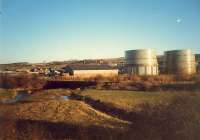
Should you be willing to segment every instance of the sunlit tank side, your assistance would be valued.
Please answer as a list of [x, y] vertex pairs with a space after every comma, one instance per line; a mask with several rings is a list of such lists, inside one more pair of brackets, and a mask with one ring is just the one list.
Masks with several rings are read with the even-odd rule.
[[157, 75], [158, 73], [158, 64], [155, 51], [151, 49], [140, 49], [136, 50], [131, 50], [125, 51], [125, 64], [127, 71], [128, 74], [137, 75]]
[[196, 67], [195, 56], [192, 52], [192, 51], [188, 49], [186, 50], [178, 50], [166, 51], [164, 57], [165, 55], [165, 70], [167, 74], [195, 74], [196, 72]]

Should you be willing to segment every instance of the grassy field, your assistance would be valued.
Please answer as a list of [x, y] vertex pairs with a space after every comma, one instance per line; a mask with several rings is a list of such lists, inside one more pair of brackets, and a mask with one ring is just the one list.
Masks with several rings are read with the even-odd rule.
[[[95, 90], [89, 89], [91, 90], [86, 90], [80, 93], [83, 97], [84, 96], [90, 97], [96, 100], [99, 100], [106, 103], [109, 103], [115, 106], [116, 107], [121, 108], [125, 110], [130, 111], [134, 109], [138, 109], [138, 105], [145, 103], [152, 104], [150, 105], [163, 104], [168, 104], [171, 99], [179, 94], [180, 93], [172, 92], [144, 92], [136, 91], [110, 90]], [[185, 94], [183, 93], [182, 93], [180, 94]]]
[[[31, 94], [26, 100], [26, 102], [20, 102], [13, 104], [0, 104], [0, 129], [2, 130], [0, 133], [0, 139], [15, 139], [24, 139], [28, 140], [37, 139], [43, 140], [44, 139], [52, 140], [57, 139], [96, 139], [97, 135], [102, 135], [101, 138], [104, 139], [110, 135], [110, 133], [115, 134], [111, 137], [116, 137], [124, 131], [126, 131], [131, 123], [128, 121], [117, 118], [103, 112], [99, 111], [87, 104], [82, 101], [70, 100], [60, 100], [58, 97], [65, 95], [70, 95], [71, 91], [64, 89], [53, 89], [49, 90], [37, 91]], [[12, 90], [3, 90], [3, 88], [0, 92], [0, 100], [9, 99], [15, 98], [13, 96]]]
[[11, 90], [3, 89], [0, 88], [0, 101], [5, 99], [9, 99], [15, 96], [16, 95], [16, 91], [15, 90]]
[[[87, 98], [91, 98], [88, 103], [91, 103], [92, 106], [97, 106], [101, 110], [114, 115], [123, 118], [127, 118], [131, 123], [132, 121], [132, 126], [130, 130], [132, 134], [129, 138], [146, 139], [153, 139], [166, 140], [170, 139], [179, 140], [195, 140], [200, 139], [200, 92], [138, 92], [132, 91], [98, 90], [88, 90], [81, 92], [81, 95]], [[105, 110], [106, 106], [110, 109]], [[92, 99], [95, 102], [91, 102]], [[99, 105], [93, 105], [98, 103]], [[114, 109], [119, 108], [120, 110]], [[103, 108], [101, 108], [103, 103]]]
[[[72, 91], [64, 89], [54, 89], [50, 90], [42, 90], [31, 93], [26, 102], [21, 102], [14, 104], [0, 104], [0, 130], [0, 139], [23, 139], [28, 139], [52, 140], [56, 139], [60, 140], [71, 139], [98, 139], [121, 140], [126, 139], [149, 140], [196, 140], [200, 139], [200, 92], [146, 92], [115, 90], [97, 90], [89, 89], [81, 91], [77, 90]], [[16, 90], [8, 90], [0, 89], [0, 100], [12, 98], [16, 95]], [[58, 100], [57, 97], [65, 95], [71, 97], [74, 93], [78, 96], [84, 97], [80, 99], [70, 98], [67, 100]]]

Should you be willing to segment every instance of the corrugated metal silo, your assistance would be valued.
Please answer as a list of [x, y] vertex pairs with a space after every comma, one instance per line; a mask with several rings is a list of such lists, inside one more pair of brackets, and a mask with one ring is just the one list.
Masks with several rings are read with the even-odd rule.
[[151, 49], [140, 49], [136, 50], [131, 50], [125, 51], [125, 65], [127, 69], [128, 74], [143, 75], [157, 75], [158, 73], [158, 64], [155, 51]]
[[188, 50], [178, 50], [166, 51], [165, 54], [165, 69], [166, 73], [171, 74], [192, 74], [196, 73], [196, 72], [195, 55], [193, 54], [191, 50], [187, 49]]
[[197, 66], [197, 73], [200, 74], [200, 63], [198, 63]]
[[200, 54], [195, 54], [196, 67], [196, 71], [199, 75], [200, 73]]

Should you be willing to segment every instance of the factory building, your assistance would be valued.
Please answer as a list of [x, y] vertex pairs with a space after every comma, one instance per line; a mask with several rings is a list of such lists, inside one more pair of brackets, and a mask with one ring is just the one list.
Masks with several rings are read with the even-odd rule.
[[72, 76], [86, 78], [99, 76], [108, 77], [117, 76], [118, 74], [118, 69], [116, 67], [112, 67], [108, 65], [95, 65], [87, 64], [89, 65], [85, 64], [81, 64], [79, 65], [69, 65], [63, 68], [65, 73], [67, 73]]
[[174, 50], [170, 51], [166, 51], [164, 54], [165, 58], [165, 72], [168, 74], [194, 74], [196, 73], [196, 69], [195, 56], [192, 52], [191, 50]]
[[158, 64], [155, 51], [151, 49], [140, 49], [136, 50], [131, 50], [125, 51], [125, 66], [128, 74], [133, 75], [158, 75]]

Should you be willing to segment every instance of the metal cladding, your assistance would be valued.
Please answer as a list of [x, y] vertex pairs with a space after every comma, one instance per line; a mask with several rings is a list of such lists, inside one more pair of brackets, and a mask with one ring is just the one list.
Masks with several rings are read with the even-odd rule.
[[198, 71], [196, 72], [200, 74], [200, 63], [197, 64], [197, 69], [196, 70]]
[[196, 72], [195, 55], [193, 54], [191, 50], [175, 50], [171, 51], [166, 51], [165, 54], [165, 67], [166, 73], [171, 74], [192, 74], [196, 73]]
[[150, 49], [141, 49], [137, 50], [131, 50], [125, 51], [125, 63], [127, 70], [128, 74], [143, 75], [157, 75], [158, 73], [158, 64], [155, 51]]

